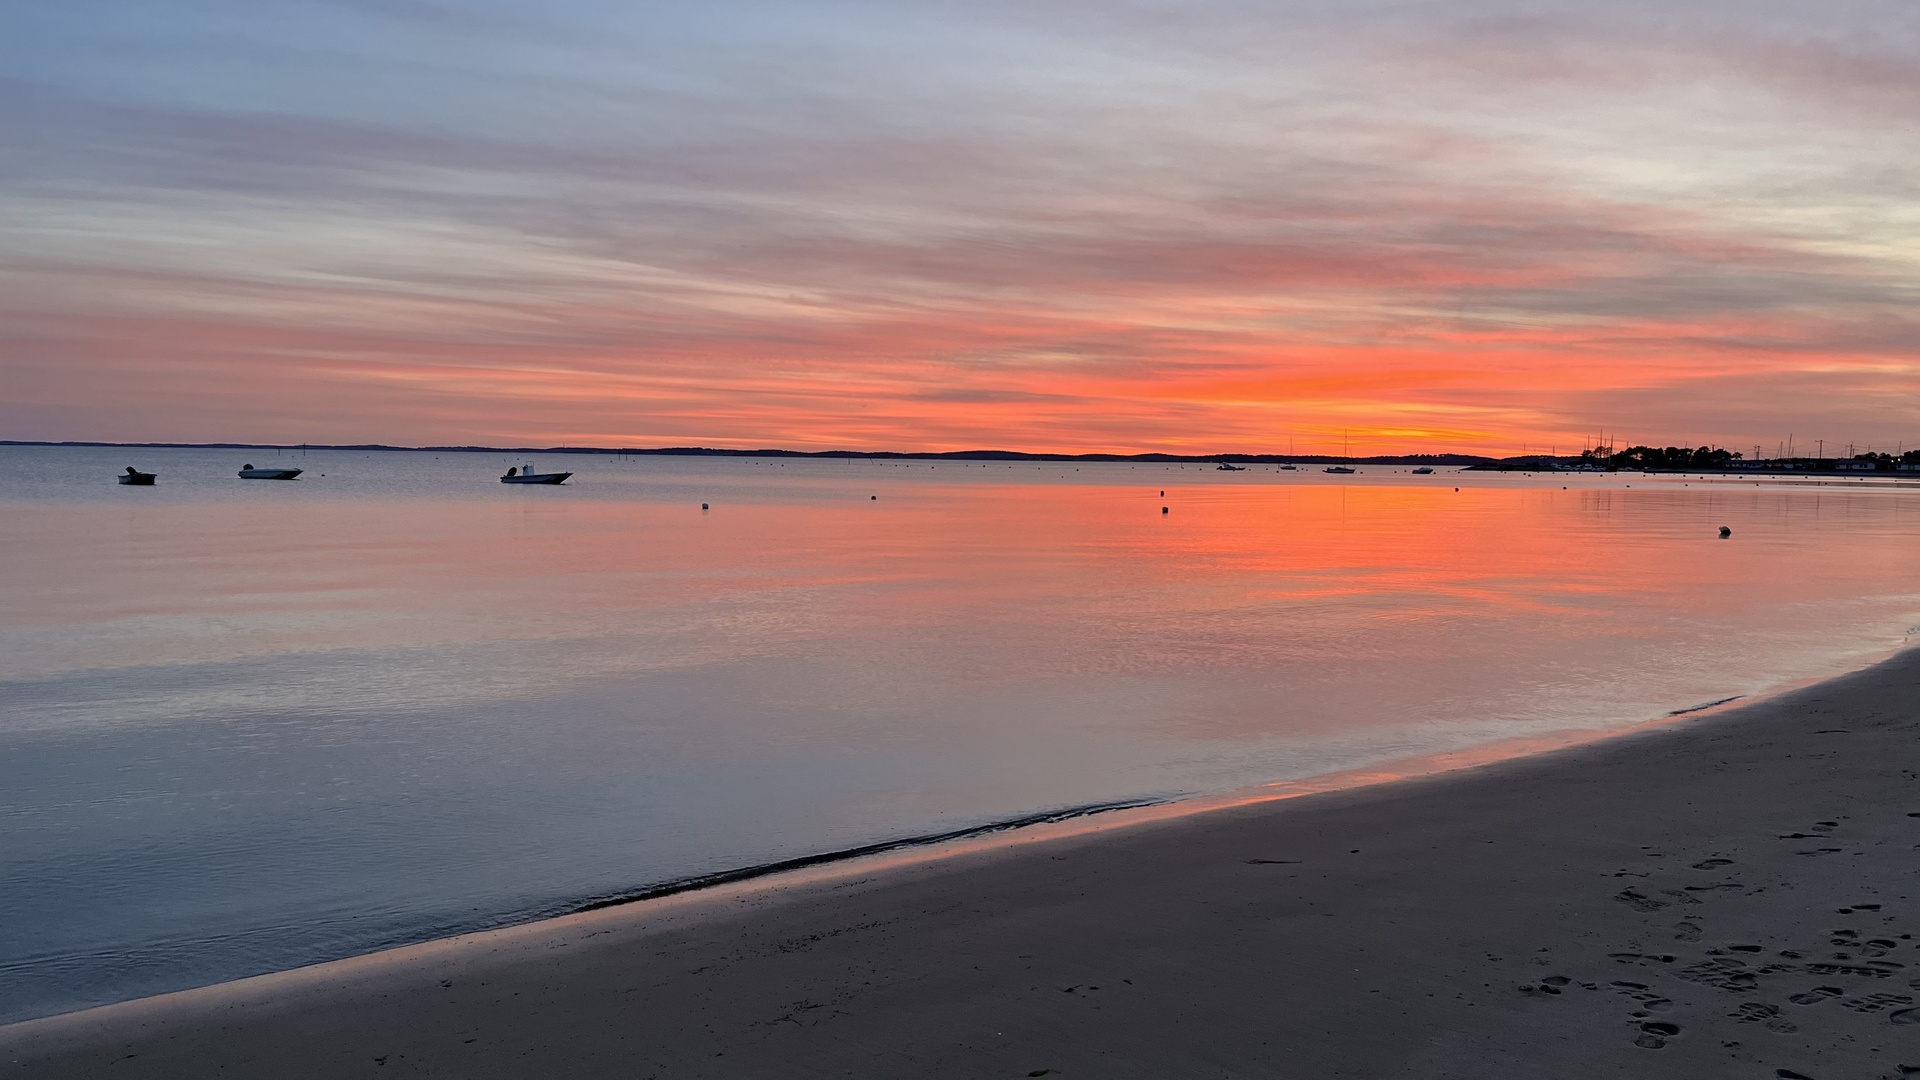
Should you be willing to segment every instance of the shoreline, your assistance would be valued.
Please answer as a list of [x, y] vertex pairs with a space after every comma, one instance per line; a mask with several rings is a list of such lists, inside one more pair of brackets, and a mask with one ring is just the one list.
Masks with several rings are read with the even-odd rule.
[[547, 924], [608, 909], [724, 895], [731, 899], [972, 854], [1065, 839], [1222, 810], [1442, 774], [1633, 735], [1686, 717], [1762, 700], [1825, 680], [1813, 677], [1753, 695], [1738, 695], [1672, 710], [1653, 718], [1614, 728], [1570, 728], [1512, 737], [1458, 748], [1377, 761], [1333, 771], [1212, 791], [1128, 797], [1037, 811], [937, 833], [913, 835], [641, 885], [552, 905], [484, 927], [216, 982], [1, 1022], [0, 1029], [189, 995], [216, 993], [268, 980], [293, 983], [340, 965], [366, 966], [422, 950], [437, 950], [537, 929]]
[[[1006, 835], [935, 853], [925, 848], [527, 924], [0, 1028], [0, 1063], [46, 1076], [123, 1075], [190, 1076], [297, 1049], [313, 1066], [281, 1075], [373, 1075], [404, 1058], [418, 1075], [514, 1075], [473, 1052], [557, 1055], [551, 1067], [588, 1075], [715, 1075], [845, 1075], [857, 1061], [936, 1076], [1023, 1075], [1042, 1067], [1080, 1075], [1170, 1075], [1200, 1054], [1240, 1075], [1292, 1075], [1267, 1053], [1281, 1035], [1314, 1075], [1525, 1075], [1554, 1061], [1567, 1076], [1769, 1075], [1771, 1070], [1900, 1076], [1895, 1050], [1920, 1038], [1920, 907], [1908, 899], [1920, 833], [1920, 756], [1914, 748], [1920, 651], [1908, 650], [1865, 669], [1759, 700], [1670, 716], [1568, 747], [1382, 783], [1285, 794], [1220, 807], [1171, 805], [1127, 812], [1128, 822], [1063, 822], [1058, 835]], [[583, 1035], [581, 1016], [649, 1032], [646, 1038]], [[1257, 1024], [1222, 1022], [1267, 998], [1288, 1006]], [[1246, 964], [1265, 944], [1286, 959], [1286, 972]], [[1549, 875], [1577, 895], [1542, 896], [1538, 874]], [[1791, 836], [1809, 850], [1760, 855]], [[1717, 908], [1739, 932], [1708, 932]], [[1680, 760], [1707, 748], [1726, 760]]]

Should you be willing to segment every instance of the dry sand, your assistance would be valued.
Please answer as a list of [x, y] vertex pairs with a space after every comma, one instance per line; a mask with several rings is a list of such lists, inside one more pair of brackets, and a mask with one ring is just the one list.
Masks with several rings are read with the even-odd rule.
[[1772, 701], [1566, 750], [1433, 777], [1224, 810], [820, 880], [638, 905], [0, 1029], [0, 1073], [54, 1077], [993, 1077], [1854, 1078], [1920, 1076], [1920, 731], [1920, 651]]

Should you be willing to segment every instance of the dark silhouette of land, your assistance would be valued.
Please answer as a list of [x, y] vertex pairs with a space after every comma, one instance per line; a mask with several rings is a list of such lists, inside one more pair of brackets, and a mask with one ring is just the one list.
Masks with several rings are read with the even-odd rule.
[[1690, 447], [1634, 445], [1620, 450], [1605, 445], [1586, 450], [1576, 457], [1535, 455], [1478, 462], [1466, 467], [1479, 470], [1516, 471], [1545, 471], [1552, 470], [1754, 474], [1791, 475], [1813, 473], [1848, 475], [1882, 472], [1920, 474], [1920, 448], [1899, 455], [1865, 452], [1845, 457], [1802, 457], [1746, 458], [1741, 453], [1708, 446]]
[[1465, 465], [1496, 462], [1492, 457], [1458, 454], [1410, 454], [1352, 458], [1318, 455], [1295, 455], [1260, 453], [1223, 453], [1188, 455], [1161, 453], [1120, 454], [1112, 453], [1065, 454], [996, 450], [948, 451], [889, 451], [750, 449], [694, 447], [635, 448], [605, 447], [496, 447], [469, 445], [407, 447], [382, 444], [292, 444], [196, 443], [0, 440], [0, 446], [112, 447], [158, 449], [317, 450], [526, 454], [530, 453], [635, 456], [762, 457], [846, 459], [893, 459], [978, 461], [1039, 461], [1240, 464], [1328, 463], [1349, 461], [1354, 464]]
[[1911, 472], [1920, 477], [1920, 448], [1900, 455], [1861, 453], [1848, 457], [1786, 457], [1747, 459], [1740, 453], [1712, 447], [1597, 447], [1575, 456], [1536, 454], [1500, 458], [1466, 454], [1410, 454], [1357, 457], [1307, 454], [1243, 453], [1178, 454], [1164, 453], [1050, 453], [1001, 450], [934, 451], [894, 451], [751, 449], [701, 447], [501, 447], [470, 445], [307, 444], [207, 443], [0, 440], [0, 446], [92, 447], [142, 449], [319, 450], [349, 451], [688, 457], [966, 461], [1033, 461], [1192, 464], [1322, 464], [1455, 466], [1484, 471], [1616, 471], [1800, 475], [1812, 473], [1850, 475]]

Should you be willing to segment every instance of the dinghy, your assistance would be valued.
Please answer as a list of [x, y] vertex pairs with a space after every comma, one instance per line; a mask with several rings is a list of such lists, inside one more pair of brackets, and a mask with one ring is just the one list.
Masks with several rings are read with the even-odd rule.
[[240, 478], [257, 479], [286, 480], [294, 479], [305, 470], [297, 468], [257, 468], [248, 462], [238, 474]]
[[123, 474], [117, 476], [118, 484], [138, 486], [153, 486], [157, 474], [153, 473], [141, 472], [129, 465]]

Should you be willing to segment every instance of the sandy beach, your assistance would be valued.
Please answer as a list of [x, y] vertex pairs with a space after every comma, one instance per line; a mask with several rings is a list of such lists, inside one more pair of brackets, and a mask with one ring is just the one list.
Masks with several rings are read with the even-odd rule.
[[1434, 776], [1212, 811], [864, 872], [644, 903], [0, 1029], [0, 1069], [21, 1076], [842, 1077], [1908, 1077], [1920, 1072], [1920, 710], [1920, 651], [1756, 705], [1688, 718], [1574, 748]]

